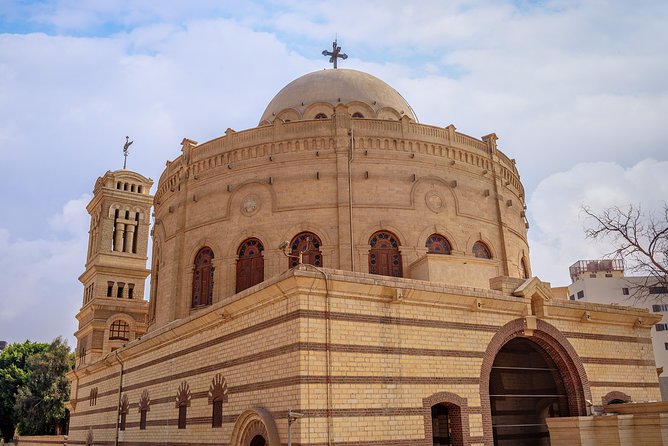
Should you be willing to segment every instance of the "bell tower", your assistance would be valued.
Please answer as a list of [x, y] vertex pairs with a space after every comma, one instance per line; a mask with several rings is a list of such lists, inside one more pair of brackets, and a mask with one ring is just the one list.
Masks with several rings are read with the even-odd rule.
[[75, 334], [77, 341], [77, 367], [94, 362], [103, 356], [144, 334], [147, 330], [148, 302], [144, 300], [145, 281], [150, 272], [146, 267], [149, 233], [150, 215], [153, 197], [150, 193], [152, 180], [129, 170], [106, 171], [96, 182], [92, 199], [86, 208], [91, 218], [87, 256], [85, 271], [79, 278], [84, 287], [82, 307], [76, 316], [80, 326]]

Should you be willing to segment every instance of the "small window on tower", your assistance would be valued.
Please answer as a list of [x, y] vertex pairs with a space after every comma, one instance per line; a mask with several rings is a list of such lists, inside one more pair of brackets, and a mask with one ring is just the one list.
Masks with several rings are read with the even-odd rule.
[[124, 321], [120, 320], [116, 320], [111, 324], [109, 332], [109, 340], [118, 340], [129, 341], [129, 324]]
[[128, 283], [128, 299], [133, 299], [134, 297], [134, 284], [130, 283], [129, 285]]
[[108, 282], [107, 293], [107, 297], [112, 297], [113, 292], [113, 288], [114, 282]]
[[125, 284], [121, 282], [118, 283], [117, 294], [117, 298], [122, 298], [123, 296], [124, 286]]

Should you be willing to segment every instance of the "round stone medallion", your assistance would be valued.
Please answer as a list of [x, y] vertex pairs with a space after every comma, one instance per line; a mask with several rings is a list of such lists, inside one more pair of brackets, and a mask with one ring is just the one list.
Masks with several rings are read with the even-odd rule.
[[428, 208], [433, 212], [438, 213], [444, 210], [445, 206], [445, 200], [443, 196], [439, 192], [435, 191], [429, 191], [425, 197], [425, 201]]
[[242, 201], [241, 206], [241, 210], [244, 215], [250, 216], [254, 214], [259, 210], [260, 206], [260, 199], [255, 195], [247, 195]]

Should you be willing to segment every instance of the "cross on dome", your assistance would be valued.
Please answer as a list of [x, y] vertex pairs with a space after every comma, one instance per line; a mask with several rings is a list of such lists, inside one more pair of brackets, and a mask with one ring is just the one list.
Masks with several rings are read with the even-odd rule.
[[348, 57], [346, 53], [341, 53], [341, 47], [337, 45], [337, 40], [335, 40], [332, 45], [332, 51], [323, 50], [322, 53], [325, 56], [330, 56], [329, 63], [333, 63], [333, 68], [336, 69], [337, 67], [337, 59], [340, 58], [344, 60]]

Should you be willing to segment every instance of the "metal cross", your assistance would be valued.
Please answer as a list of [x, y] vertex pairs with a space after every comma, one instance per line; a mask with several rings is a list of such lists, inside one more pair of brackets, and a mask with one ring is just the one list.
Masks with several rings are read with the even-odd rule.
[[337, 45], [337, 40], [335, 40], [332, 45], [332, 51], [323, 50], [322, 53], [325, 56], [330, 56], [329, 63], [333, 63], [333, 68], [336, 69], [337, 67], [337, 59], [340, 58], [344, 60], [348, 57], [346, 53], [341, 53], [341, 47]]
[[132, 145], [133, 141], [130, 141], [128, 136], [126, 136], [126, 141], [123, 148], [124, 160], [124, 164], [123, 169], [126, 169], [127, 158], [130, 145]]

